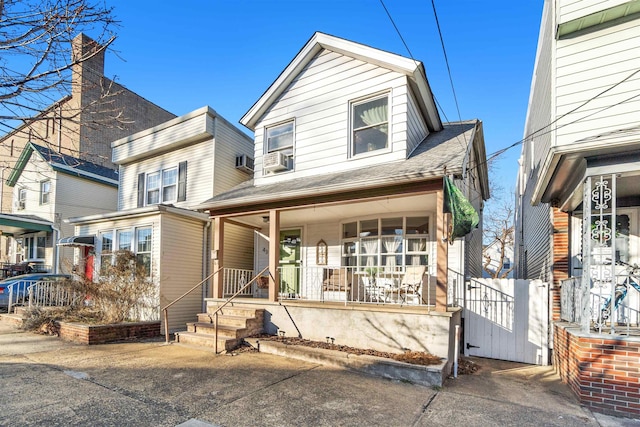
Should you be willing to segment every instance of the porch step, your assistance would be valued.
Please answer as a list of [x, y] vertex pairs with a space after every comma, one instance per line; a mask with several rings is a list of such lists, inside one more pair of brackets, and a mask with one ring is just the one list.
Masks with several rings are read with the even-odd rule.
[[24, 322], [23, 316], [19, 314], [13, 314], [3, 313], [1, 314], [0, 315], [0, 320], [7, 323], [20, 327], [23, 325], [23, 320]]
[[[227, 315], [218, 315], [218, 326], [227, 326], [241, 328], [245, 328], [250, 330], [249, 334], [252, 335], [261, 331], [263, 326], [263, 317], [250, 317]], [[196, 323], [207, 324], [213, 325], [214, 317], [206, 313], [201, 313], [197, 315], [198, 319]]]
[[[231, 305], [227, 305], [220, 311], [219, 316], [234, 316], [250, 318], [257, 318], [262, 319], [264, 314], [264, 309], [259, 309], [248, 306]], [[211, 314], [218, 309], [218, 305], [214, 302], [208, 302], [207, 307], [207, 314]]]
[[[218, 313], [218, 351], [228, 351], [238, 347], [244, 338], [263, 332], [264, 324], [264, 309], [259, 309], [234, 305], [229, 305]], [[180, 332], [176, 334], [176, 342], [211, 348], [214, 348], [216, 344], [215, 329], [213, 322], [213, 317], [209, 314], [214, 312], [218, 307], [214, 305], [208, 305], [207, 309], [208, 313], [198, 313], [196, 322], [187, 323], [187, 332]]]
[[[176, 334], [176, 342], [186, 344], [209, 348], [215, 348], [215, 335], [211, 334], [207, 334], [200, 332], [180, 332]], [[218, 350], [219, 352], [232, 350], [238, 346], [243, 339], [239, 339], [223, 338], [219, 336], [218, 339]]]

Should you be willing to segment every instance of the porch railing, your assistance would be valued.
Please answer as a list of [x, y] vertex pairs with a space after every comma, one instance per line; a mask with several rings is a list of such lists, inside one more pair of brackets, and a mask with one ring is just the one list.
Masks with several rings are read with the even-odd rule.
[[405, 274], [404, 268], [390, 269], [379, 267], [373, 267], [365, 268], [337, 266], [331, 267], [313, 267], [280, 265], [279, 270], [280, 283], [279, 288], [279, 300], [300, 300], [365, 304], [392, 304], [426, 306], [435, 306], [435, 287], [427, 270], [421, 284], [408, 285], [402, 281]]
[[233, 268], [223, 268], [223, 295], [233, 295], [242, 289], [238, 296], [251, 296], [253, 292], [252, 288], [248, 286], [244, 286], [254, 277], [254, 270]]
[[[614, 326], [636, 327], [640, 326], [640, 298], [635, 292], [630, 291], [616, 309], [614, 304], [607, 304], [611, 296], [610, 288], [591, 287], [589, 294], [589, 298], [588, 305], [589, 309], [590, 323], [593, 328], [601, 332], [605, 325], [614, 322]], [[580, 324], [583, 304], [581, 296], [582, 277], [573, 277], [561, 282], [561, 319], [565, 321]], [[608, 310], [613, 310], [612, 314]], [[608, 305], [609, 309], [605, 309]]]
[[447, 299], [449, 307], [465, 307], [465, 284], [471, 280], [466, 278], [464, 274], [450, 269], [448, 269], [447, 286]]
[[168, 344], [170, 341], [169, 330], [169, 326], [168, 309], [175, 304], [181, 300], [195, 290], [199, 288], [205, 284], [209, 280], [217, 274], [223, 269], [219, 268], [204, 279], [191, 288], [179, 297], [174, 300], [162, 308], [164, 322], [165, 332], [165, 342]]

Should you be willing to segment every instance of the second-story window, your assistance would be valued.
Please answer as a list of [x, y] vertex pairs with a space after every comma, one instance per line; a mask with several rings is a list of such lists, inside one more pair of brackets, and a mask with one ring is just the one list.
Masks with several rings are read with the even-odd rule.
[[293, 169], [294, 132], [294, 121], [267, 128], [265, 133], [266, 151], [263, 163], [263, 166], [266, 172], [275, 172], [289, 170]]
[[384, 95], [362, 101], [354, 102], [351, 105], [351, 141], [352, 145], [351, 150], [354, 156], [374, 151], [388, 148], [389, 144], [388, 99], [388, 93]]
[[18, 197], [17, 206], [18, 210], [24, 210], [26, 207], [27, 190], [25, 188], [21, 188], [18, 193]]
[[40, 184], [40, 204], [42, 205], [47, 204], [49, 203], [51, 187], [51, 183], [48, 179], [47, 181], [42, 181]]
[[179, 202], [186, 200], [187, 179], [187, 161], [179, 163], [177, 167], [167, 168], [160, 171], [149, 173], [140, 173], [138, 176], [138, 207], [157, 204]]

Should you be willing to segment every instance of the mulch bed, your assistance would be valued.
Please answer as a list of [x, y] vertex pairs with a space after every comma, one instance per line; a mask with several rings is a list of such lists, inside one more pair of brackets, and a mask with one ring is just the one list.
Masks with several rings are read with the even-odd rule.
[[[314, 341], [300, 338], [290, 337], [281, 337], [265, 334], [262, 334], [251, 337], [266, 341], [275, 341], [284, 343], [288, 345], [295, 345], [341, 351], [351, 354], [362, 355], [369, 355], [379, 357], [387, 358], [407, 363], [422, 365], [432, 365], [441, 363], [442, 358], [438, 357], [427, 352], [408, 351], [400, 354], [396, 353], [384, 352], [371, 349], [364, 349], [335, 344], [328, 342]], [[476, 363], [460, 358], [458, 365], [458, 375], [471, 374], [477, 371], [479, 367]], [[248, 344], [236, 350], [236, 352], [251, 351], [257, 351]]]

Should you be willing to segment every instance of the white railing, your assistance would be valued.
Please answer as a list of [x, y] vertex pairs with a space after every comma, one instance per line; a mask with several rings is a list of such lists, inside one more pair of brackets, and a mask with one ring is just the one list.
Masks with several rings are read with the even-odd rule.
[[28, 287], [27, 291], [28, 297], [28, 303], [29, 307], [58, 307], [78, 305], [84, 301], [86, 296], [79, 293], [74, 290], [70, 289], [68, 285], [63, 282], [47, 281], [40, 281]]
[[64, 282], [45, 280], [21, 280], [8, 286], [8, 312], [11, 313], [13, 307], [18, 306], [65, 306], [75, 303], [78, 296], [72, 291], [68, 287]]
[[392, 304], [430, 306], [435, 304], [435, 288], [432, 284], [428, 272], [424, 274], [422, 283], [416, 284], [410, 284], [402, 280], [405, 276], [404, 268], [388, 269], [380, 267], [359, 268], [355, 267], [309, 267], [280, 265], [279, 270], [280, 283], [279, 290], [279, 299], [284, 300], [300, 300], [368, 304]]
[[223, 268], [223, 295], [233, 295], [242, 289], [238, 296], [251, 296], [253, 293], [252, 286], [244, 288], [244, 287], [254, 276], [254, 270], [231, 268]]
[[[610, 282], [607, 286], [600, 284], [594, 285], [590, 288], [588, 306], [591, 326], [600, 332], [613, 322], [614, 330], [616, 326], [640, 326], [640, 296], [632, 289], [626, 289], [626, 295], [617, 305], [608, 303], [611, 298]], [[561, 282], [561, 319], [565, 321], [580, 324], [583, 305], [581, 295], [582, 277], [573, 277]], [[618, 280], [620, 288], [623, 281]], [[608, 311], [613, 310], [613, 315]]]

